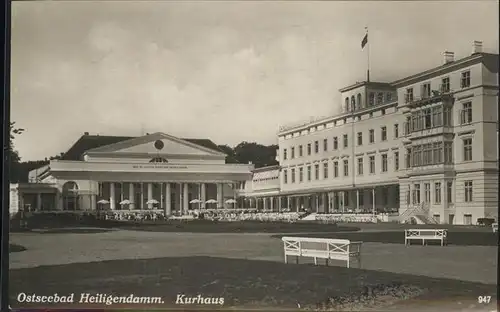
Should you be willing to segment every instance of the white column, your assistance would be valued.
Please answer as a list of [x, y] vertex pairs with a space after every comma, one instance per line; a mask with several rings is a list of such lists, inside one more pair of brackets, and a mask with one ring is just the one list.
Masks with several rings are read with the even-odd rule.
[[141, 210], [144, 210], [145, 197], [144, 190], [144, 184], [145, 183], [141, 182], [141, 206], [140, 204]]
[[41, 193], [37, 193], [37, 198], [36, 209], [37, 211], [41, 211], [42, 207], [42, 198]]
[[331, 198], [332, 208], [332, 213], [336, 208], [336, 196], [337, 192], [332, 192]]
[[223, 189], [223, 184], [221, 183], [217, 183], [217, 208], [222, 208], [224, 207], [223, 202], [223, 192], [222, 187]]
[[279, 213], [282, 209], [282, 197], [280, 196], [278, 196], [278, 211]]
[[184, 183], [183, 188], [183, 209], [185, 214], [188, 214], [189, 208], [189, 198], [188, 183]]
[[375, 201], [376, 200], [375, 193], [375, 188], [373, 188], [372, 191], [372, 210], [373, 210], [372, 212], [375, 217], [376, 211], [375, 206], [376, 208]]
[[205, 183], [201, 183], [201, 199], [200, 197], [201, 203], [201, 207], [204, 208], [205, 208], [206, 205], [205, 202], [207, 200], [206, 197], [206, 185]]
[[110, 182], [112, 183], [109, 183], [110, 187], [110, 208], [111, 210], [115, 210], [116, 199], [115, 194], [115, 186], [114, 182]]
[[274, 197], [270, 197], [270, 210], [273, 211], [274, 211]]
[[322, 201], [323, 209], [323, 213], [327, 213], [329, 208], [328, 193], [323, 193]]
[[285, 197], [287, 198], [287, 205], [286, 209], [291, 209], [290, 202], [290, 197], [289, 196]]
[[356, 206], [357, 208], [355, 209], [359, 210], [359, 190], [356, 190]]
[[136, 206], [135, 201], [135, 196], [134, 183], [129, 183], [129, 201], [131, 202], [130, 207], [131, 209], [135, 209]]
[[182, 213], [183, 205], [183, 184], [181, 183], [179, 183], [178, 194], [179, 200], [178, 209], [177, 211], [181, 213]]
[[171, 210], [171, 184], [167, 182], [166, 185], [165, 205], [165, 215], [167, 216], [171, 215], [172, 211]]
[[[153, 192], [152, 183], [148, 183], [147, 186], [147, 195], [148, 201], [153, 199]], [[148, 204], [148, 209], [152, 209], [153, 208], [153, 204]]]

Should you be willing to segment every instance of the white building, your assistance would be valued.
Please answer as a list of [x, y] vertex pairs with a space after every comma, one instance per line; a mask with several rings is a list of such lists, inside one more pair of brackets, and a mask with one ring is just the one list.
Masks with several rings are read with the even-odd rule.
[[398, 211], [402, 218], [417, 216], [431, 222], [457, 224], [475, 224], [480, 217], [492, 217], [497, 219], [498, 185], [498, 54], [482, 53], [481, 42], [474, 42], [473, 53], [469, 56], [455, 61], [452, 52], [445, 52], [443, 65], [390, 83], [372, 82], [360, 82], [340, 90], [343, 101], [344, 112], [338, 115], [280, 129], [278, 136], [280, 169], [270, 167], [268, 175], [280, 175], [278, 193], [275, 184], [269, 186], [269, 192], [255, 189], [255, 177], [265, 174], [262, 169], [254, 175], [253, 192], [241, 193], [251, 197], [264, 198], [264, 202], [279, 202], [278, 207], [296, 209], [305, 207], [317, 212], [385, 212]]
[[[64, 155], [61, 160], [51, 160], [49, 165], [31, 171], [29, 175], [30, 183], [11, 185], [11, 195], [18, 198], [12, 199], [12, 208], [21, 207], [39, 211], [95, 211], [102, 203], [112, 210], [135, 210], [152, 209], [163, 210], [168, 216], [176, 211], [184, 213], [191, 209], [204, 207], [206, 200], [213, 199], [218, 202], [209, 207], [227, 207], [225, 201], [236, 196], [236, 185], [250, 179], [253, 165], [243, 164], [225, 164], [226, 157], [212, 141], [204, 139], [181, 139], [162, 133], [149, 134], [141, 137], [125, 137], [90, 135], [86, 132]], [[202, 203], [189, 203], [196, 198]], [[126, 200], [131, 201], [129, 205], [121, 205]]]

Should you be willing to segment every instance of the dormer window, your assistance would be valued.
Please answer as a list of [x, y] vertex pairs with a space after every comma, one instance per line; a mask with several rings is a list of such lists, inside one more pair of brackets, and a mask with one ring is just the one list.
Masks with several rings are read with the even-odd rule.
[[153, 158], [148, 162], [153, 163], [168, 163], [168, 160], [162, 157], [156, 157], [154, 158]]
[[361, 97], [362, 98], [360, 93], [358, 93], [357, 96], [358, 109], [361, 109], [362, 107], [362, 101]]

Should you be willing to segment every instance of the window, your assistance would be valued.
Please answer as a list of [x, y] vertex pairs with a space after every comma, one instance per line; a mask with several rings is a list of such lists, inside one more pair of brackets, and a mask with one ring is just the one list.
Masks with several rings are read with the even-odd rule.
[[383, 102], [383, 97], [384, 99], [383, 94], [384, 93], [378, 93], [377, 96], [377, 104], [382, 104]]
[[451, 107], [446, 106], [446, 107], [443, 108], [443, 125], [446, 126], [452, 126], [452, 112]]
[[307, 180], [310, 181], [311, 181], [311, 166], [309, 166], [311, 165], [307, 166]]
[[294, 183], [295, 183], [295, 177], [296, 179], [295, 174], [295, 169], [291, 169], [291, 182]]
[[327, 179], [328, 177], [328, 173], [329, 167], [327, 162], [326, 162], [324, 163], [323, 164], [323, 175], [324, 179]]
[[430, 201], [430, 183], [424, 183], [424, 201], [425, 203], [429, 203]]
[[303, 167], [300, 167], [299, 170], [299, 182], [302, 183], [303, 181]]
[[308, 143], [307, 146], [307, 154], [310, 155], [311, 155], [311, 143]]
[[411, 194], [410, 190], [407, 190], [406, 193], [406, 203], [408, 206], [411, 202], [410, 200]]
[[338, 149], [338, 139], [339, 138], [335, 137], [333, 139], [333, 149], [336, 150]]
[[410, 147], [408, 148], [406, 148], [406, 152], [405, 165], [406, 168], [411, 168], [412, 162], [412, 148]]
[[472, 161], [472, 138], [468, 138], [463, 140], [463, 160], [466, 161]]
[[472, 215], [470, 214], [464, 214], [464, 225], [472, 225]]
[[355, 98], [353, 95], [351, 98], [351, 110], [355, 110], [356, 108], [356, 103]]
[[465, 202], [472, 202], [473, 200], [473, 182], [471, 181], [465, 181], [464, 184], [465, 198]]
[[432, 107], [431, 110], [432, 118], [431, 116], [432, 122], [432, 126], [435, 127], [442, 126], [442, 107], [440, 106], [434, 106], [436, 107]]
[[461, 88], [466, 88], [470, 87], [470, 71], [466, 71], [461, 73]]
[[424, 83], [422, 86], [421, 93], [421, 97], [424, 98], [429, 98], [431, 94], [431, 87], [430, 83]]
[[315, 167], [315, 180], [319, 180], [319, 164], [316, 164]]
[[374, 143], [374, 131], [375, 130], [371, 129], [369, 131], [369, 143]]
[[441, 217], [440, 219], [440, 214], [433, 214], [433, 217], [437, 224], [438, 224], [442, 221], [440, 221]]
[[346, 111], [350, 111], [349, 106], [350, 106], [349, 103], [349, 99], [347, 96], [345, 99], [345, 109]]
[[413, 204], [419, 204], [421, 202], [420, 197], [420, 184], [414, 184], [413, 195]]
[[447, 203], [451, 203], [453, 202], [452, 197], [452, 192], [453, 182], [449, 181], [448, 183], [447, 181], [447, 192], [446, 190], [447, 196]]
[[413, 88], [407, 88], [406, 90], [405, 99], [405, 103], [409, 103], [413, 101]]
[[291, 159], [294, 159], [295, 157], [295, 147], [291, 147]]
[[382, 109], [381, 111], [381, 115], [385, 115], [386, 112], [385, 109]]
[[324, 151], [328, 151], [328, 141], [329, 140], [325, 139], [323, 141], [323, 147]]
[[388, 102], [392, 101], [392, 93], [388, 92], [387, 94], [386, 92], [386, 101]]
[[363, 175], [363, 158], [361, 157], [357, 159], [358, 165], [358, 175]]
[[357, 96], [357, 102], [358, 108], [362, 108], [362, 105], [361, 94], [358, 93]]
[[394, 138], [398, 139], [397, 138], [399, 137], [399, 126], [398, 124], [394, 124]]
[[375, 94], [372, 92], [370, 92], [369, 95], [369, 106], [373, 106], [374, 104], [375, 98]]
[[299, 147], [299, 157], [302, 157], [303, 155], [303, 147], [301, 144]]
[[346, 148], [348, 147], [348, 136], [349, 135], [345, 134], [343, 136], [343, 147]]
[[338, 165], [338, 161], [334, 161], [333, 165], [334, 167], [334, 177], [338, 177], [339, 175]]
[[387, 172], [388, 170], [388, 158], [387, 154], [382, 154], [381, 161], [382, 168], [382, 172]]
[[436, 182], [435, 184], [434, 182], [434, 189], [435, 187], [434, 194], [434, 200], [435, 204], [440, 204], [441, 202], [441, 184], [440, 182]]
[[348, 176], [348, 160], [344, 160], [343, 163], [343, 170], [344, 176]]
[[424, 124], [424, 128], [426, 129], [430, 129], [432, 126], [432, 112], [430, 108], [427, 108], [423, 110]]
[[472, 121], [472, 104], [471, 102], [467, 102], [462, 104], [462, 109], [460, 112], [460, 117], [461, 123], [462, 125], [466, 124], [470, 124]]
[[357, 144], [358, 146], [362, 145], [362, 132], [358, 132], [357, 135]]
[[439, 90], [443, 93], [447, 93], [450, 92], [450, 81], [449, 77], [444, 77], [446, 78], [442, 78], [441, 85], [441, 90]]
[[318, 153], [319, 151], [319, 141], [315, 141], [315, 153]]
[[452, 142], [444, 142], [444, 163], [447, 164], [452, 164], [453, 162], [453, 157]]
[[394, 152], [394, 167], [395, 171], [398, 171], [399, 169], [399, 152]]
[[384, 125], [381, 129], [381, 140], [383, 141], [387, 141], [387, 129]]
[[287, 149], [283, 149], [283, 159], [286, 160], [287, 160]]
[[369, 156], [369, 160], [370, 174], [374, 174], [375, 172], [375, 156]]
[[443, 146], [442, 142], [434, 142], [433, 145], [433, 163], [436, 164], [441, 164], [443, 159]]

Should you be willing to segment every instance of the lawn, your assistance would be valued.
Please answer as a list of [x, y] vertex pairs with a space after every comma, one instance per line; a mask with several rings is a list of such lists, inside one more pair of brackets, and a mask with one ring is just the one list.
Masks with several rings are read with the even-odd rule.
[[[354, 241], [371, 242], [388, 243], [405, 244], [405, 236], [404, 229], [400, 231], [372, 232], [349, 232], [327, 233], [312, 233], [296, 235], [288, 235], [291, 236], [314, 237], [329, 238], [348, 239]], [[458, 229], [454, 229], [448, 232], [448, 245], [475, 246], [498, 246], [498, 234], [491, 232], [477, 232], [469, 230], [467, 231], [461, 231]], [[440, 244], [440, 242], [426, 242], [426, 244]], [[280, 238], [284, 235], [272, 235], [276, 238]], [[414, 241], [410, 244], [420, 244], [422, 242]]]
[[[182, 306], [175, 305], [177, 295], [198, 296], [224, 298], [224, 308], [297, 309], [300, 305], [302, 309], [358, 310], [362, 307], [381, 307], [399, 300], [415, 297], [422, 302], [429, 300], [453, 303], [462, 298], [476, 299], [480, 294], [494, 296], [496, 292], [496, 285], [492, 285], [374, 271], [361, 270], [353, 268], [287, 264], [274, 262], [208, 257], [184, 257], [180, 258], [162, 258], [139, 260], [119, 260], [51, 266], [42, 266], [26, 269], [10, 269], [10, 294], [11, 306], [15, 308], [31, 306], [17, 303], [16, 298], [20, 292], [42, 295], [50, 295], [56, 293], [63, 296], [74, 292], [77, 302], [81, 293], [146, 296], [161, 297], [165, 303], [155, 305], [159, 307], [196, 308], [196, 305]], [[92, 306], [98, 308], [108, 307], [122, 308], [127, 305], [106, 306], [102, 304]], [[77, 308], [73, 305], [56, 305], [62, 308]], [[127, 306], [131, 308], [144, 308], [144, 306]]]

